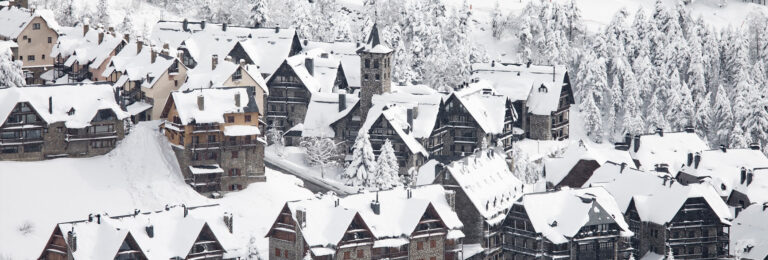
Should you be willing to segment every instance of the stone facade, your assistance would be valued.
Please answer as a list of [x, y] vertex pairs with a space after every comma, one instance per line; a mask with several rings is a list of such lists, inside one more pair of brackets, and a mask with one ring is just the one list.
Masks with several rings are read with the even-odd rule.
[[20, 102], [8, 118], [23, 115], [27, 118], [35, 117], [35, 122], [25, 121], [26, 126], [23, 130], [15, 129], [20, 124], [11, 122], [7, 119], [0, 128], [2, 135], [0, 145], [0, 160], [33, 161], [61, 157], [89, 157], [106, 154], [116, 146], [118, 141], [123, 139], [125, 135], [124, 121], [118, 118], [111, 110], [105, 109], [98, 112], [89, 126], [81, 129], [67, 128], [64, 122], [47, 123], [43, 121], [36, 110], [26, 102]]
[[[170, 120], [164, 122], [163, 129], [168, 140], [173, 144], [173, 148], [185, 179], [198, 192], [210, 195], [214, 193], [236, 191], [246, 188], [249, 183], [266, 181], [264, 161], [264, 147], [263, 134], [232, 136], [227, 136], [224, 129], [228, 126], [252, 126], [259, 127], [263, 133], [263, 125], [258, 124], [260, 116], [258, 111], [245, 109], [245, 112], [224, 114], [225, 123], [218, 123], [204, 124], [192, 123], [185, 125], [181, 123], [175, 103], [171, 97], [163, 115]], [[211, 167], [209, 166], [219, 167], [220, 171], [203, 174], [194, 174], [190, 167]], [[249, 96], [249, 105], [252, 101], [255, 108], [254, 96]], [[248, 93], [252, 93], [253, 87], [247, 87]]]
[[288, 63], [284, 62], [277, 70], [267, 83], [270, 95], [267, 97], [266, 122], [269, 127], [273, 127], [283, 131], [287, 131], [295, 125], [303, 122], [311, 96], [311, 94], [301, 81]]

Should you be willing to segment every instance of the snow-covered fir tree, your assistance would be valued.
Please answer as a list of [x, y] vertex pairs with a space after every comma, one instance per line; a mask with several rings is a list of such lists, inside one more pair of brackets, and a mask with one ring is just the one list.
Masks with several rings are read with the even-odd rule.
[[362, 186], [371, 187], [373, 177], [376, 172], [376, 159], [367, 133], [358, 134], [358, 135], [353, 146], [352, 160], [346, 169], [343, 176], [347, 180], [347, 184], [357, 186]]
[[269, 21], [270, 17], [269, 16], [269, 12], [267, 0], [252, 0], [251, 3], [250, 21], [252, 26], [257, 27], [262, 27], [266, 26]]
[[22, 68], [22, 62], [17, 60], [16, 61], [12, 60], [10, 52], [0, 50], [0, 82], [3, 82], [2, 87], [21, 87], [25, 85], [25, 80]]
[[377, 188], [382, 189], [390, 188], [399, 184], [400, 180], [398, 175], [399, 167], [394, 151], [394, 149], [390, 140], [387, 138], [381, 148], [381, 150], [376, 162], [376, 171], [374, 179], [374, 184]]

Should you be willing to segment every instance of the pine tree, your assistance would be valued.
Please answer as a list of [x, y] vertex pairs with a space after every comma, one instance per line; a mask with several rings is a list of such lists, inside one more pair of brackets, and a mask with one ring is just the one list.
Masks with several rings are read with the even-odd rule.
[[602, 143], [603, 139], [603, 127], [602, 116], [600, 110], [595, 103], [595, 99], [594, 95], [588, 95], [581, 105], [581, 109], [584, 114], [584, 124], [585, 130], [587, 134], [591, 139], [593, 141], [597, 143]]
[[712, 111], [710, 99], [710, 93], [706, 93], [699, 103], [696, 108], [694, 126], [698, 134], [706, 139], [710, 134], [712, 130]]
[[634, 74], [627, 74], [624, 79], [623, 95], [625, 99], [624, 104], [624, 113], [622, 125], [623, 133], [638, 134], [642, 133], [644, 130], [644, 122], [641, 113], [642, 100], [640, 98], [640, 94]]
[[734, 124], [734, 119], [730, 101], [722, 85], [717, 89], [713, 111], [712, 121], [713, 131], [712, 135], [710, 138], [712, 144], [729, 144], [730, 134]]
[[633, 71], [636, 77], [636, 80], [639, 91], [640, 96], [643, 102], [637, 105], [647, 104], [650, 100], [653, 93], [653, 81], [654, 77], [653, 74], [652, 65], [649, 58], [646, 53], [643, 52], [636, 58], [633, 64]]
[[765, 82], [763, 82], [764, 73], [762, 70], [762, 64], [755, 64], [753, 75], [756, 86], [753, 85], [748, 94], [749, 102], [748, 102], [746, 115], [742, 124], [745, 133], [751, 141], [761, 144], [761, 147], [765, 147], [768, 142], [768, 99], [766, 96]]
[[132, 19], [133, 14], [132, 11], [128, 11], [124, 17], [123, 21], [119, 24], [118, 29], [117, 27], [118, 32], [125, 34], [134, 34], [133, 29], [134, 31], [134, 27]]
[[494, 38], [499, 39], [501, 38], [503, 32], [504, 32], [506, 25], [506, 20], [504, 16], [502, 15], [499, 0], [497, 0], [493, 13], [492, 24], [492, 34]]
[[0, 50], [0, 81], [3, 84], [0, 84], [0, 88], [15, 87], [23, 87], [25, 84], [25, 79], [22, 68], [22, 62], [17, 60], [15, 61], [12, 60], [10, 51]]
[[112, 24], [111, 23], [108, 10], [111, 10], [108, 8], [110, 8], [107, 0], [99, 0], [98, 4], [97, 5], [97, 10], [99, 10], [96, 15], [96, 21], [95, 19], [96, 24], [99, 24], [104, 27], [108, 27]]
[[348, 179], [347, 182], [350, 185], [361, 186], [370, 186], [373, 176], [376, 171], [376, 167], [375, 156], [367, 133], [362, 133], [357, 136], [353, 148], [352, 161], [345, 171], [344, 178]]
[[251, 9], [250, 21], [254, 27], [262, 27], [266, 26], [270, 18], [268, 14], [269, 13], [269, 9], [267, 4], [267, 0], [252, 0]]
[[380, 189], [386, 189], [395, 186], [399, 183], [399, 179], [398, 175], [399, 169], [399, 165], [397, 161], [391, 141], [387, 138], [382, 146], [381, 150], [376, 162], [377, 166], [377, 170], [375, 175], [374, 184]]
[[746, 148], [748, 145], [748, 141], [743, 129], [741, 125], [736, 123], [733, 127], [733, 129], [730, 134], [729, 141], [729, 147], [732, 148]]
[[657, 87], [651, 96], [647, 107], [645, 112], [646, 118], [646, 127], [649, 132], [653, 131], [657, 128], [661, 128], [664, 129], [668, 128], [668, 124], [663, 112], [666, 105], [661, 102], [660, 98], [663, 87]]

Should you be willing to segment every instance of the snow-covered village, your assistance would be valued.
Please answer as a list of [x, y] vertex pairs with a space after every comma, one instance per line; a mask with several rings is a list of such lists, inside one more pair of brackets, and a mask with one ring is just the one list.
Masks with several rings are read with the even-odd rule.
[[768, 260], [768, 0], [0, 0], [0, 260], [152, 260], [156, 259], [361, 260], [395, 259], [428, 260], [611, 259], [615, 260], [728, 259]]

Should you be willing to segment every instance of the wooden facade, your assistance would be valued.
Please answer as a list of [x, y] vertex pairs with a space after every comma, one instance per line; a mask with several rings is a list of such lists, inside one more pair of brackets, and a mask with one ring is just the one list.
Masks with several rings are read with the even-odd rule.
[[283, 131], [286, 131], [296, 125], [303, 122], [311, 97], [311, 93], [294, 71], [292, 67], [285, 60], [269, 79], [267, 82], [270, 94], [267, 98], [266, 119], [267, 125], [271, 128], [273, 127]]

